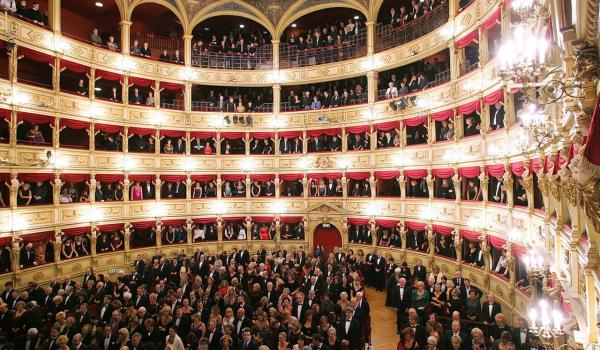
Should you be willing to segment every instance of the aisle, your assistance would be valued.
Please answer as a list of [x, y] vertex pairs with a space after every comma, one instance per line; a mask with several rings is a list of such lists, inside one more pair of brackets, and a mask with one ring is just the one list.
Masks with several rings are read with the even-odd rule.
[[372, 334], [371, 332], [372, 346], [372, 350], [395, 350], [398, 342], [398, 337], [396, 334], [396, 316], [395, 309], [385, 307], [385, 302], [386, 294], [383, 292], [378, 292], [371, 288], [367, 288], [366, 293], [370, 307]]

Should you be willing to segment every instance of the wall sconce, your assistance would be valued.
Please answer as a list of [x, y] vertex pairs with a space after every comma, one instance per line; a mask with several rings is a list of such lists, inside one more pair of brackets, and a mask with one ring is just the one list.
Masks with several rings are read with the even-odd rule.
[[195, 161], [191, 158], [190, 157], [186, 157], [184, 161], [184, 169], [187, 171], [191, 171], [195, 170], [196, 166], [196, 165]]
[[280, 116], [274, 116], [274, 117], [270, 119], [269, 123], [270, 123], [271, 128], [276, 129], [278, 129], [284, 127], [285, 125], [284, 121], [282, 120]]
[[26, 230], [29, 226], [28, 222], [20, 215], [18, 214], [12, 214], [11, 219], [11, 226], [10, 231], [19, 231]]
[[381, 209], [377, 203], [375, 202], [371, 202], [367, 207], [365, 210], [364, 215], [371, 216], [377, 216], [381, 215]]
[[212, 209], [215, 214], [220, 215], [225, 213], [227, 208], [226, 207], [225, 203], [221, 200], [214, 202]]
[[154, 206], [151, 211], [152, 212], [152, 216], [156, 217], [156, 218], [164, 216], [166, 214], [166, 210], [164, 206], [160, 202], [156, 202], [155, 204], [154, 202]]
[[246, 157], [241, 167], [245, 172], [249, 172], [254, 170], [256, 168], [256, 164], [253, 158], [249, 157]]

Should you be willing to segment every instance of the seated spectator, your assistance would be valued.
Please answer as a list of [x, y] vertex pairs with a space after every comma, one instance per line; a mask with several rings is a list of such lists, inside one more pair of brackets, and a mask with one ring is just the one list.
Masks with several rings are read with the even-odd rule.
[[51, 186], [48, 182], [44, 182], [38, 181], [32, 188], [31, 192], [32, 196], [31, 204], [52, 204], [52, 195]]
[[154, 107], [155, 105], [155, 100], [152, 91], [149, 91], [145, 102], [146, 106]]
[[116, 42], [115, 41], [115, 37], [112, 35], [110, 35], [106, 44], [109, 50], [114, 51], [118, 51], [118, 46]]
[[454, 140], [454, 124], [449, 118], [448, 120], [444, 120], [440, 122], [440, 128], [436, 138], [437, 138], [437, 141], [447, 141]]
[[46, 143], [44, 136], [40, 129], [40, 126], [37, 124], [33, 124], [27, 132], [25, 136], [26, 141], [33, 143]]
[[456, 193], [452, 181], [448, 179], [442, 179], [441, 184], [439, 187], [438, 192], [437, 198], [444, 199], [456, 199]]
[[77, 86], [76, 91], [77, 94], [82, 96], [86, 96], [87, 94], [88, 93], [86, 84], [85, 84], [83, 79], [80, 79]]
[[103, 42], [101, 37], [99, 34], [98, 28], [94, 28], [89, 36], [89, 41], [93, 44], [101, 46], [103, 45]]
[[27, 206], [31, 204], [32, 204], [33, 197], [32, 195], [31, 184], [27, 182], [25, 182], [20, 185], [18, 192], [17, 199], [17, 205], [20, 206]]
[[136, 86], [136, 89], [135, 87], [130, 95], [129, 102], [131, 104], [142, 104], [143, 100], [143, 98], [140, 93], [139, 89]]
[[389, 82], [388, 84], [388, 88], [386, 91], [385, 95], [387, 99], [392, 99], [398, 97], [399, 93], [397, 88], [398, 87], [394, 86], [394, 82]]
[[143, 46], [140, 51], [140, 55], [144, 57], [149, 58], [151, 57], [151, 49], [149, 48], [149, 44], [146, 42], [144, 42]]
[[141, 55], [141, 48], [137, 39], [134, 39], [133, 43], [130, 49], [130, 53], [133, 55]]
[[464, 197], [464, 199], [469, 200], [481, 201], [482, 192], [480, 187], [479, 184], [479, 180], [477, 179], [468, 179]]
[[527, 206], [528, 204], [528, 196], [524, 186], [524, 181], [522, 177], [517, 177], [517, 180], [515, 184], [515, 199], [514, 204], [520, 206]]
[[36, 253], [33, 248], [33, 243], [29, 242], [24, 244], [20, 250], [19, 259], [19, 268], [22, 269], [38, 265], [36, 257]]
[[317, 96], [313, 96], [313, 100], [310, 105], [310, 109], [315, 110], [321, 109], [322, 105]]
[[418, 197], [423, 198], [428, 197], [428, 191], [427, 184], [425, 180], [426, 179], [410, 179], [408, 186], [407, 193], [407, 197]]
[[181, 55], [179, 50], [175, 50], [174, 54], [171, 57], [171, 61], [176, 63], [180, 63], [180, 64], [184, 62], [183, 57]]
[[381, 148], [398, 147], [400, 144], [398, 137], [399, 133], [399, 130], [395, 129], [394, 130], [384, 131], [386, 132], [378, 131], [377, 136], [377, 148]]
[[66, 204], [71, 203], [73, 202], [73, 198], [70, 196], [69, 191], [67, 188], [63, 188], [59, 199], [60, 204]]
[[482, 251], [477, 243], [469, 241], [468, 244], [468, 248], [465, 255], [464, 260], [465, 262], [474, 266], [482, 267], [485, 266], [483, 251]]
[[467, 116], [465, 119], [464, 136], [466, 137], [480, 134], [481, 125], [480, 122], [476, 121], [473, 116]]
[[291, 139], [287, 137], [283, 137], [280, 141], [280, 150], [281, 154], [300, 153], [302, 153], [302, 142], [301, 138], [293, 138]]
[[167, 50], [163, 50], [163, 51], [159, 57], [160, 60], [163, 61], [170, 61], [171, 57], [168, 53], [168, 51]]

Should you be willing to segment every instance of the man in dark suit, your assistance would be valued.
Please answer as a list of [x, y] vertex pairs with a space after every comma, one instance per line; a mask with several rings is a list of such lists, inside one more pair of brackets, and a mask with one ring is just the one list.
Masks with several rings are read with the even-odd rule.
[[452, 281], [455, 287], [460, 289], [461, 291], [461, 293], [464, 286], [464, 279], [462, 276], [462, 272], [459, 270], [458, 269], [455, 273], [455, 278], [452, 279]]
[[242, 330], [242, 340], [238, 343], [237, 350], [257, 350], [259, 347], [259, 343], [255, 340], [254, 340], [252, 336], [252, 332], [250, 327], [247, 327]]
[[102, 336], [97, 337], [98, 344], [100, 344], [101, 349], [104, 350], [115, 350], [119, 348], [117, 344], [117, 336], [116, 334], [112, 332], [112, 326], [111, 326], [107, 324], [104, 327]]
[[408, 319], [409, 327], [413, 330], [415, 339], [416, 340], [418, 344], [424, 344], [426, 343], [427, 335], [426, 329], [421, 325], [419, 324], [419, 320], [417, 314], [413, 314], [408, 317]]
[[208, 341], [209, 346], [209, 350], [219, 350], [221, 347], [220, 342], [221, 336], [222, 338], [222, 333], [218, 327], [217, 326], [216, 320], [210, 320], [208, 324], [207, 329], [205, 336], [205, 337]]
[[113, 307], [111, 302], [112, 300], [112, 296], [108, 295], [106, 295], [103, 299], [102, 303], [99, 307], [99, 312], [98, 317], [100, 321], [101, 324], [104, 324], [109, 323], [112, 315]]
[[63, 297], [63, 302], [62, 309], [68, 312], [74, 312], [77, 307], [78, 307], [80, 303], [79, 298], [75, 292], [74, 294], [74, 290], [72, 286], [67, 286], [66, 291], [65, 289], [65, 294]]
[[292, 304], [292, 309], [291, 314], [295, 317], [303, 324], [306, 320], [306, 311], [308, 308], [308, 306], [305, 301], [305, 295], [302, 293], [297, 293], [296, 298], [296, 302], [295, 300]]
[[21, 269], [29, 267], [36, 265], [35, 254], [33, 250], [33, 244], [30, 242], [26, 243], [23, 248], [22, 247], [20, 251], [19, 264]]
[[516, 350], [529, 350], [528, 345], [529, 347], [530, 340], [533, 335], [529, 330], [528, 323], [525, 318], [519, 317], [517, 320], [516, 325], [512, 331], [511, 338], [516, 347]]
[[470, 279], [466, 278], [463, 281], [464, 285], [461, 289], [461, 299], [466, 300], [469, 295], [470, 290], [474, 290], [479, 298], [480, 296], [481, 298], [481, 291], [477, 288], [476, 287], [471, 285], [470, 283]]
[[504, 121], [505, 113], [503, 104], [501, 102], [497, 102], [493, 107], [491, 111], [490, 112], [490, 126], [491, 130], [495, 130], [504, 127]]
[[38, 344], [40, 343], [40, 339], [38, 335], [38, 328], [29, 328], [26, 334], [22, 334], [18, 336], [14, 339], [14, 344], [16, 349], [29, 350], [34, 350], [38, 348]]
[[288, 137], [283, 137], [280, 141], [280, 152], [281, 154], [285, 154], [290, 153], [290, 150], [291, 142]]
[[488, 300], [482, 304], [482, 310], [481, 312], [482, 320], [485, 324], [492, 325], [495, 321], [495, 316], [502, 311], [500, 304], [495, 302], [495, 298], [493, 293], [488, 293]]
[[146, 181], [144, 185], [142, 187], [143, 191], [142, 192], [142, 198], [145, 199], [154, 199], [155, 197], [155, 187], [152, 181]]
[[375, 276], [375, 287], [377, 291], [383, 291], [385, 287], [385, 260], [384, 256], [379, 255], [375, 261], [374, 268]]
[[134, 88], [133, 91], [130, 96], [129, 100], [130, 104], [140, 104], [144, 103], [143, 98], [140, 93], [138, 88]]
[[244, 329], [253, 327], [252, 326], [252, 320], [248, 317], [246, 315], [246, 311], [247, 310], [242, 307], [240, 307], [237, 311], [237, 317], [234, 322], [234, 334], [240, 338], [244, 335], [243, 334]]
[[70, 349], [77, 350], [86, 350], [89, 348], [84, 344], [83, 343], [83, 338], [81, 334], [79, 333], [78, 333], [73, 336]]
[[452, 337], [455, 336], [459, 337], [461, 340], [461, 350], [468, 350], [466, 345], [468, 344], [468, 337], [466, 333], [461, 331], [461, 326], [459, 320], [454, 320], [451, 324], [451, 329], [446, 331], [445, 337], [446, 345], [445, 349], [452, 349]]
[[545, 350], [545, 348], [544, 346], [539, 344], [539, 336], [534, 334], [529, 338], [529, 345], [530, 345], [528, 350]]
[[342, 345], [346, 344], [347, 348], [353, 350], [359, 349], [359, 338], [361, 329], [361, 325], [357, 319], [353, 317], [354, 309], [351, 307], [347, 307], [344, 311], [345, 315], [345, 319], [340, 320], [337, 330], [337, 336], [342, 341]]
[[420, 259], [416, 259], [416, 266], [414, 267], [413, 274], [414, 278], [419, 280], [420, 281], [426, 281], [427, 277], [427, 271], [426, 267], [422, 265], [422, 260], [419, 258]]
[[411, 290], [409, 286], [407, 286], [407, 282], [405, 278], [399, 278], [397, 286], [394, 289], [394, 296], [393, 298], [394, 306], [397, 310], [397, 333], [400, 334], [403, 327], [403, 320], [406, 313], [411, 302]]

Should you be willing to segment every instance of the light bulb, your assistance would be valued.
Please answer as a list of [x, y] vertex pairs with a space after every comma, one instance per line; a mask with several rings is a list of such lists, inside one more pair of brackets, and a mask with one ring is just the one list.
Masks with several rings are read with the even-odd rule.
[[536, 326], [537, 318], [537, 311], [535, 309], [531, 309], [529, 312], [529, 316], [531, 325], [534, 327]]

